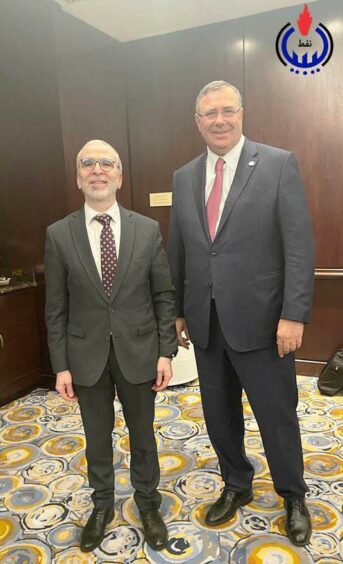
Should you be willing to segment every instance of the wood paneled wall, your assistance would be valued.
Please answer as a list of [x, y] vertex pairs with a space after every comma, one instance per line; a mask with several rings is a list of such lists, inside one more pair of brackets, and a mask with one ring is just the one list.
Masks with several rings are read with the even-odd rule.
[[1, 70], [0, 107], [0, 174], [1, 178], [0, 193], [0, 273], [2, 267], [29, 267], [42, 262], [46, 225], [66, 214], [66, 188], [56, 69], [54, 62], [54, 48], [51, 30], [51, 3], [44, 0], [0, 0], [0, 66]]
[[128, 154], [127, 117], [124, 80], [122, 70], [122, 51], [123, 45], [93, 28], [66, 14], [58, 5], [54, 4], [53, 23], [61, 121], [67, 185], [67, 211], [73, 211], [83, 204], [82, 193], [76, 188], [75, 177], [76, 173], [75, 156], [83, 145], [90, 139], [102, 139], [116, 147], [121, 158], [124, 172], [124, 182], [118, 198], [125, 206], [132, 208], [131, 193], [130, 170]]
[[[314, 225], [316, 240], [316, 266], [320, 268], [343, 268], [343, 194], [342, 190], [343, 160], [340, 155], [343, 144], [343, 109], [341, 93], [343, 89], [343, 6], [341, 1], [330, 1], [311, 4], [310, 8], [314, 21], [322, 23], [333, 30], [334, 44], [334, 53], [329, 63], [317, 75], [297, 76], [289, 72], [279, 61], [275, 54], [275, 33], [302, 10], [302, 6], [270, 13], [267, 18], [262, 14], [246, 19], [245, 28], [245, 131], [248, 136], [261, 142], [292, 150], [297, 157], [305, 183]], [[336, 26], [340, 22], [341, 27]]]

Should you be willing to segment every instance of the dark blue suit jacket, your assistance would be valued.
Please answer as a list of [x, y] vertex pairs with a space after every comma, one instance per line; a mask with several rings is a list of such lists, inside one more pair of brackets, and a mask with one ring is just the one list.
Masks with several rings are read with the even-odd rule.
[[275, 343], [277, 325], [280, 318], [308, 322], [313, 290], [314, 270], [314, 243], [309, 213], [304, 190], [295, 158], [290, 152], [245, 140], [236, 172], [214, 241], [210, 240], [205, 211], [205, 198], [206, 154], [201, 155], [174, 173], [173, 203], [169, 230], [168, 253], [172, 276], [177, 295], [177, 312], [179, 317], [185, 317], [192, 341], [201, 348], [206, 348], [208, 341], [211, 296], [215, 298], [219, 321], [227, 343], [237, 351], [257, 350]]

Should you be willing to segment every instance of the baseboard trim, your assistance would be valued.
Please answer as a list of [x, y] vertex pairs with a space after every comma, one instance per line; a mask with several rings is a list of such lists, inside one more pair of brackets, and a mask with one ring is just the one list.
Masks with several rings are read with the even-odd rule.
[[319, 376], [319, 375], [326, 363], [325, 361], [319, 361], [303, 359], [296, 359], [296, 371], [297, 375], [310, 376]]

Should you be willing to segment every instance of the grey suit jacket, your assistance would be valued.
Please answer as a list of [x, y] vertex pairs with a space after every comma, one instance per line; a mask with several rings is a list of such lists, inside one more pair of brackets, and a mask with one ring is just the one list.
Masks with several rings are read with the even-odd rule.
[[84, 207], [51, 225], [47, 231], [45, 262], [46, 284], [46, 318], [51, 361], [55, 373], [70, 369], [74, 383], [87, 386], [93, 385], [100, 377], [108, 359], [111, 337], [120, 368], [124, 377], [132, 383], [142, 383], [155, 379], [158, 356], [170, 356], [176, 349], [174, 290], [171, 283], [168, 264], [157, 222], [120, 207], [121, 223], [121, 239], [117, 270], [111, 298], [107, 298], [91, 252], [85, 222]]
[[294, 156], [287, 151], [245, 140], [235, 176], [222, 215], [215, 239], [212, 243], [208, 231], [205, 209], [205, 194], [206, 154], [201, 155], [174, 173], [173, 202], [169, 234], [168, 253], [177, 299], [177, 315], [186, 318], [192, 341], [201, 348], [206, 348], [208, 342], [211, 295], [214, 296], [221, 328], [228, 344], [237, 351], [255, 350], [275, 343], [277, 324], [280, 318], [307, 322], [312, 299], [314, 272], [314, 245], [311, 224], [303, 186]]

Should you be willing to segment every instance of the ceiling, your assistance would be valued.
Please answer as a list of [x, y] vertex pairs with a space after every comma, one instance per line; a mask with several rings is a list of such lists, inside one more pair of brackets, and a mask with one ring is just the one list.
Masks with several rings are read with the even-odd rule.
[[[220, 22], [287, 7], [299, 5], [302, 11], [303, 4], [297, 0], [54, 0], [69, 14], [77, 18], [119, 41], [124, 42]], [[307, 0], [307, 4], [319, 0]]]

